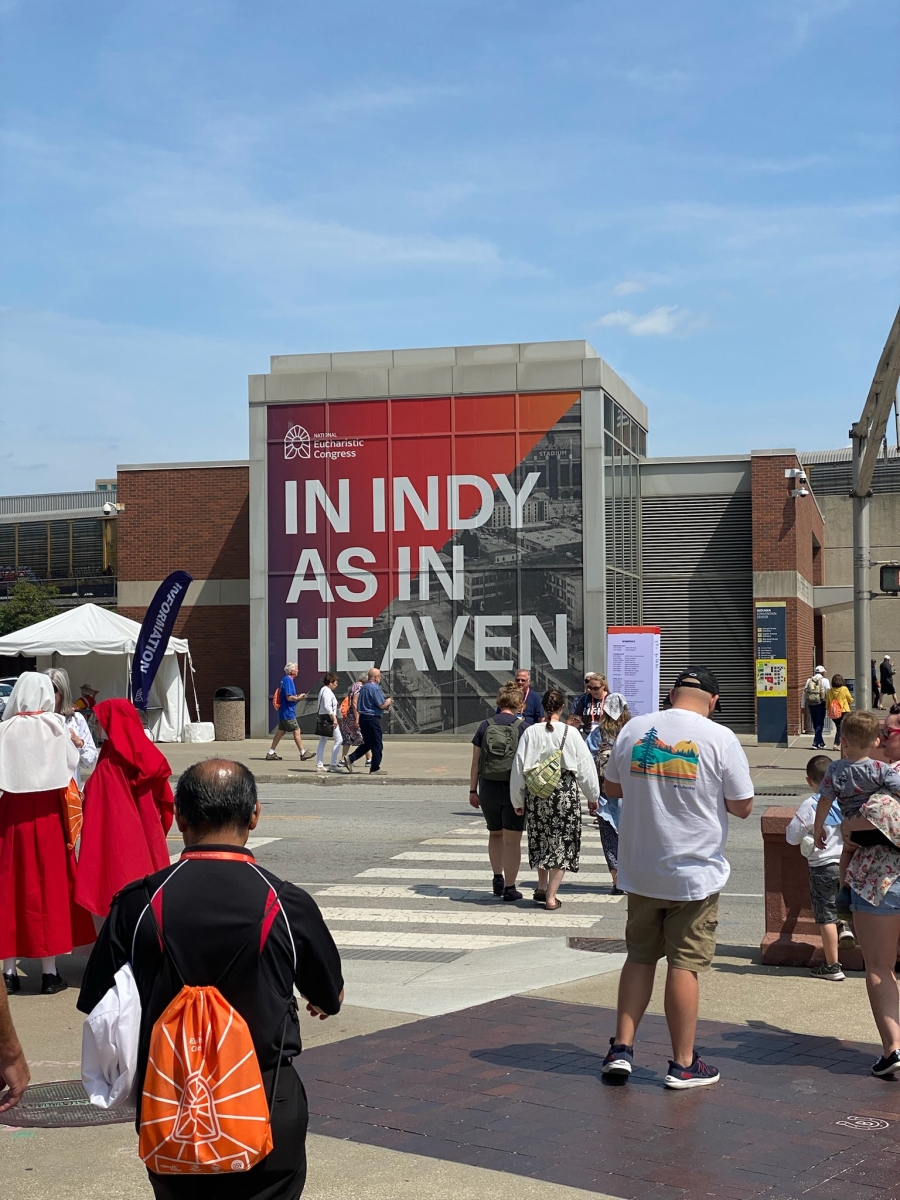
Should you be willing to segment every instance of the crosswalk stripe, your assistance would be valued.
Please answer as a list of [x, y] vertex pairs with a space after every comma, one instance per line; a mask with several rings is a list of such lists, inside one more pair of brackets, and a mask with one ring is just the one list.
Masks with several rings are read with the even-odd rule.
[[384, 924], [431, 924], [444, 925], [528, 927], [543, 928], [563, 925], [571, 927], [588, 928], [602, 918], [591, 914], [559, 917], [554, 913], [541, 910], [525, 911], [512, 908], [508, 906], [501, 910], [494, 908], [487, 911], [469, 909], [464, 912], [428, 911], [421, 909], [407, 909], [347, 908], [322, 905], [321, 911], [327, 922], [350, 922]]
[[[366, 869], [353, 877], [357, 879], [367, 878], [408, 879], [424, 881], [442, 880], [452, 882], [456, 880], [490, 882], [490, 866], [486, 861], [484, 868], [480, 870], [423, 867], [417, 868], [405, 868], [379, 867]], [[611, 884], [611, 875], [605, 871], [580, 871], [576, 873], [567, 873], [565, 882], [587, 884]], [[519, 880], [519, 886], [533, 887], [536, 880], [536, 872], [526, 868]]]
[[[403, 852], [393, 855], [391, 860], [407, 860], [427, 862], [450, 862], [454, 861], [467, 862], [487, 862], [487, 856], [485, 850], [474, 852], [461, 851], [457, 853], [446, 851], [422, 851], [417, 850]], [[581, 854], [580, 863], [595, 864], [605, 864], [606, 860], [603, 855]]]
[[[447, 886], [443, 887], [426, 883], [417, 885], [381, 884], [337, 884], [314, 890], [317, 900], [323, 897], [374, 898], [435, 901], [446, 900], [451, 901], [484, 899], [488, 885], [478, 889]], [[608, 905], [621, 903], [625, 897], [599, 894], [573, 894], [564, 890], [563, 897], [567, 903]]]
[[372, 931], [346, 931], [338, 929], [334, 931], [334, 939], [339, 949], [380, 947], [384, 948], [460, 950], [464, 951], [486, 949], [543, 940], [538, 937], [523, 935], [479, 934], [448, 934], [431, 932], [407, 933]]

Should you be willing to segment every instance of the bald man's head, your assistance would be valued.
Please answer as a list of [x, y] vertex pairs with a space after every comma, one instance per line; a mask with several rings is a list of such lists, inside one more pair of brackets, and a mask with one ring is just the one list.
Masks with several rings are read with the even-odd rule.
[[233, 761], [222, 759], [208, 759], [192, 765], [179, 779], [175, 794], [175, 808], [182, 821], [190, 830], [208, 832], [219, 829], [227, 829], [239, 832], [247, 830], [256, 811], [258, 798], [255, 778], [245, 765]]

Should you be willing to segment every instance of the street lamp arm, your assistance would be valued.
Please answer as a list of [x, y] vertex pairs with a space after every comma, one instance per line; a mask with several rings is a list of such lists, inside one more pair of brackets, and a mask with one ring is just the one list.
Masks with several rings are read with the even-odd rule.
[[852, 496], [869, 496], [874, 469], [886, 430], [891, 411], [894, 406], [900, 377], [900, 308], [898, 308], [875, 373], [860, 419], [851, 427], [850, 436], [858, 445], [854, 446], [854, 457], [861, 456], [858, 468], [854, 475]]

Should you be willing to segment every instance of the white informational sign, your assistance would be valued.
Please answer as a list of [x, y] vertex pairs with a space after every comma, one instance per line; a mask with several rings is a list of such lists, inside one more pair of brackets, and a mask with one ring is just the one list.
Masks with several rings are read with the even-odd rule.
[[655, 711], [659, 708], [660, 666], [660, 631], [658, 627], [646, 626], [642, 627], [609, 627], [607, 649], [607, 676], [610, 691], [625, 695], [632, 717]]

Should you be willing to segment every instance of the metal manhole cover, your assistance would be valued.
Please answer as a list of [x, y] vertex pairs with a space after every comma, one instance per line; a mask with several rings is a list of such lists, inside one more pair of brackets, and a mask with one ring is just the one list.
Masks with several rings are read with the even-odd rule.
[[91, 1104], [80, 1080], [74, 1080], [32, 1085], [28, 1087], [18, 1105], [14, 1108], [0, 1115], [0, 1124], [17, 1127], [42, 1128], [82, 1127], [135, 1122], [135, 1107], [129, 1106], [108, 1110], [101, 1109]]
[[576, 937], [568, 937], [567, 946], [572, 949], [600, 953], [626, 953], [626, 947], [624, 939], [606, 938]]

